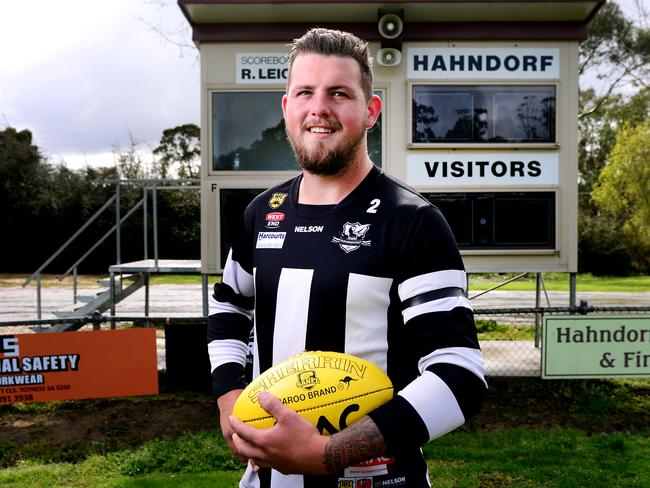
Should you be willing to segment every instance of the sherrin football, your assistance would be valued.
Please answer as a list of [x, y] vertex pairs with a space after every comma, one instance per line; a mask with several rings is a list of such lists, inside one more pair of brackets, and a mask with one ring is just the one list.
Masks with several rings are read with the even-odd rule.
[[258, 396], [260, 392], [267, 391], [279, 398], [283, 404], [314, 424], [322, 434], [333, 434], [341, 430], [389, 400], [393, 397], [393, 386], [387, 375], [376, 365], [368, 361], [351, 355], [334, 352], [311, 351], [302, 353], [276, 365], [256, 377], [243, 391], [236, 401], [232, 413], [245, 423], [258, 428], [271, 428], [276, 420], [259, 405]]

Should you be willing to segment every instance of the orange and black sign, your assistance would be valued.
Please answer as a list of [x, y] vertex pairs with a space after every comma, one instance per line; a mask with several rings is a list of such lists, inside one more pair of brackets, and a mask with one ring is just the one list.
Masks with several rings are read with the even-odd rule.
[[0, 403], [30, 402], [158, 394], [157, 362], [155, 329], [129, 329], [104, 331], [8, 335], [0, 336]]

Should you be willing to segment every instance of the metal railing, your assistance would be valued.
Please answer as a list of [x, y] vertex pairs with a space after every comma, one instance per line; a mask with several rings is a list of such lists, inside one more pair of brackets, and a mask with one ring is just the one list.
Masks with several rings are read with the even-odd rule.
[[[148, 259], [148, 250], [149, 246], [148, 237], [148, 192], [152, 193], [153, 221], [153, 236], [154, 258], [157, 267], [159, 258], [158, 251], [158, 215], [157, 192], [161, 190], [177, 190], [200, 189], [200, 179], [108, 179], [103, 183], [116, 185], [115, 193], [76, 231], [25, 280], [21, 287], [26, 287], [31, 281], [36, 280], [36, 310], [38, 319], [42, 319], [42, 274], [46, 267], [50, 264], [114, 203], [115, 207], [115, 225], [87, 249], [68, 270], [57, 278], [60, 282], [72, 273], [73, 304], [77, 304], [78, 274], [78, 268], [85, 259], [114, 233], [116, 237], [116, 263], [121, 265], [121, 227], [139, 208], [143, 208], [143, 253], [144, 259]], [[121, 189], [122, 185], [143, 185], [143, 197], [121, 217]]]
[[[650, 306], [590, 306], [586, 301], [582, 301], [578, 307], [533, 307], [511, 308], [486, 308], [474, 310], [475, 320], [480, 343], [485, 359], [488, 376], [508, 376], [512, 377], [541, 376], [541, 348], [537, 340], [540, 336], [544, 317], [552, 315], [625, 314], [650, 313]], [[94, 330], [101, 330], [103, 325], [109, 328], [117, 328], [117, 324], [132, 324], [137, 327], [163, 327], [167, 325], [186, 324], [207, 324], [207, 316], [171, 317], [131, 316], [110, 316], [96, 312], [84, 317], [59, 319], [21, 320], [0, 322], [0, 333], [20, 333], [42, 331], [47, 331], [48, 326], [55, 330], [57, 324], [72, 323], [77, 325], [76, 329], [89, 325]]]

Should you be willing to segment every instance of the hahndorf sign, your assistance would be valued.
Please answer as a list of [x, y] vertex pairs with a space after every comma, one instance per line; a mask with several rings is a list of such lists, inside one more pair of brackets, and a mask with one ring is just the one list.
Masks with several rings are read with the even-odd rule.
[[640, 377], [650, 375], [650, 316], [563, 316], [547, 317], [544, 322], [542, 356], [542, 378]]

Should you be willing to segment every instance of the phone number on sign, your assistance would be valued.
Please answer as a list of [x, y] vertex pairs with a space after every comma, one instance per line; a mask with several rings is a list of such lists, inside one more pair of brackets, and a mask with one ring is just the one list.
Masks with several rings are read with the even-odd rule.
[[29, 401], [34, 401], [34, 394], [16, 394], [14, 395], [0, 395], [0, 403], [9, 403]]

